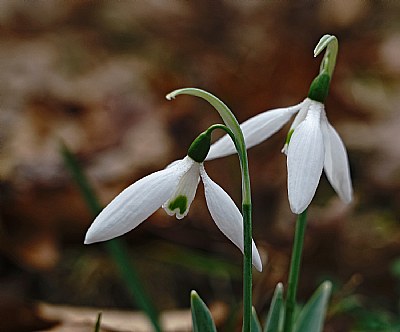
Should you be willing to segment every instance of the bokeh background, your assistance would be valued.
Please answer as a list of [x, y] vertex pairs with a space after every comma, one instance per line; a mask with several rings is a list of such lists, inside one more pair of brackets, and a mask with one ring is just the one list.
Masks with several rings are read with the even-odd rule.
[[[64, 142], [76, 156], [104, 205], [127, 185], [185, 155], [192, 140], [208, 126], [221, 120], [208, 104], [194, 97], [182, 96], [168, 102], [164, 95], [180, 87], [199, 87], [211, 92], [226, 102], [241, 121], [268, 109], [293, 105], [305, 98], [311, 81], [318, 72], [322, 56], [313, 59], [313, 49], [323, 34], [335, 34], [339, 40], [339, 55], [326, 107], [328, 116], [347, 146], [354, 185], [355, 201], [348, 206], [340, 202], [324, 176], [310, 209], [299, 295], [300, 302], [306, 300], [322, 280], [329, 279], [335, 284], [325, 331], [397, 331], [400, 284], [400, 115], [400, 3], [396, 1], [331, 0], [323, 1], [210, 0], [89, 1], [1, 0], [0, 10], [0, 331], [60, 330], [56, 317], [50, 320], [39, 309], [39, 303], [77, 307], [136, 309], [114, 265], [100, 244], [84, 246], [83, 239], [92, 217], [60, 155], [60, 141]], [[125, 236], [131, 258], [140, 273], [145, 287], [161, 311], [188, 308], [190, 290], [195, 289], [216, 313], [220, 331], [233, 331], [240, 317], [241, 283], [241, 253], [216, 229], [206, 208], [201, 184], [188, 216], [179, 221], [160, 210], [135, 230]], [[254, 274], [254, 304], [261, 317], [265, 316], [276, 282], [286, 281], [295, 217], [290, 211], [287, 200], [285, 156], [280, 153], [287, 131], [288, 125], [269, 140], [249, 151], [253, 194], [254, 236], [265, 262], [264, 272]], [[237, 158], [232, 156], [205, 164], [208, 172], [240, 205], [240, 174]]]

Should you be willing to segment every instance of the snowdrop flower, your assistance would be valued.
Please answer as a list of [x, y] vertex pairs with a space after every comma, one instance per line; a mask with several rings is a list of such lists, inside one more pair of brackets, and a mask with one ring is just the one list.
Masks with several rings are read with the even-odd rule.
[[[85, 244], [108, 240], [123, 235], [136, 227], [161, 207], [171, 216], [176, 215], [176, 218], [181, 219], [187, 215], [191, 204], [194, 198], [200, 177], [203, 183], [206, 201], [211, 216], [219, 229], [243, 252], [243, 220], [240, 211], [227, 193], [207, 175], [203, 163], [210, 147], [211, 133], [206, 131], [195, 140], [189, 149], [187, 156], [181, 160], [177, 160], [164, 169], [151, 174], [137, 181], [123, 191], [109, 203], [97, 217], [88, 230], [85, 239]], [[252, 252], [253, 264], [259, 272], [263, 269], [260, 256], [253, 240], [252, 242]]]
[[[332, 186], [343, 201], [349, 203], [352, 199], [352, 187], [348, 159], [346, 149], [339, 135], [329, 122], [325, 112], [324, 101], [327, 96], [330, 80], [330, 76], [324, 71], [312, 82], [308, 96], [305, 100], [295, 106], [267, 111], [251, 118], [244, 122], [240, 126], [245, 139], [246, 147], [250, 148], [267, 139], [285, 125], [293, 115], [297, 114], [291, 126], [286, 143], [282, 151], [287, 154], [288, 181], [288, 191], [289, 201], [292, 212], [300, 214], [308, 207], [316, 191], [323, 169]], [[226, 135], [212, 145], [206, 160], [210, 160], [232, 154], [235, 150], [234, 146]]]

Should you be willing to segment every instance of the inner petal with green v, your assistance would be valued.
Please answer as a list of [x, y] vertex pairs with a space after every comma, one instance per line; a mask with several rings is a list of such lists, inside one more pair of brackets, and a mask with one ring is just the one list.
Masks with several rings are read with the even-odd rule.
[[199, 175], [199, 171], [200, 163], [193, 161], [192, 165], [186, 173], [182, 176], [176, 189], [173, 195], [162, 206], [168, 215], [176, 215], [176, 219], [181, 219], [187, 215], [191, 204], [194, 198], [198, 184], [200, 179]]
[[173, 200], [169, 202], [168, 209], [171, 211], [175, 211], [175, 209], [178, 209], [179, 213], [182, 214], [187, 210], [187, 206], [188, 200], [186, 196], [180, 195]]

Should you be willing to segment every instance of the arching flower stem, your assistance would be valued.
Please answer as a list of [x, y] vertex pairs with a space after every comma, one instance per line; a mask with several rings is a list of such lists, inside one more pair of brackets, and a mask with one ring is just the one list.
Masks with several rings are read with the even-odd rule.
[[222, 129], [227, 134], [228, 134], [236, 146], [236, 141], [235, 137], [233, 133], [227, 126], [220, 124], [214, 124], [207, 129], [203, 132], [193, 141], [188, 150], [188, 156], [194, 160], [200, 163], [204, 162], [206, 158], [210, 148], [211, 140], [211, 135], [214, 130], [218, 129]]
[[201, 98], [207, 101], [217, 110], [225, 124], [231, 131], [234, 137], [230, 134], [234, 142], [239, 157], [242, 177], [242, 206], [244, 245], [243, 288], [243, 331], [251, 331], [252, 307], [252, 214], [250, 180], [247, 153], [244, 138], [238, 122], [236, 118], [226, 104], [213, 95], [203, 90], [195, 88], [186, 88], [173, 91], [165, 97], [169, 100], [174, 99], [177, 95], [184, 94], [196, 96]]

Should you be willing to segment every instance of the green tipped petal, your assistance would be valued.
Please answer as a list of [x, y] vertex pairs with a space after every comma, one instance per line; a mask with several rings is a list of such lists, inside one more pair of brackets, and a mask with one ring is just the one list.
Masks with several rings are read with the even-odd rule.
[[180, 214], [184, 214], [185, 210], [186, 211], [188, 203], [188, 200], [186, 196], [180, 195], [174, 199], [174, 200], [169, 203], [168, 208], [173, 211], [176, 209], [178, 209], [180, 213]]
[[175, 215], [177, 219], [182, 219], [188, 214], [190, 206], [195, 196], [196, 191], [199, 181], [199, 171], [200, 163], [195, 162], [188, 156], [180, 162], [188, 167], [186, 173], [181, 176], [179, 182], [176, 187], [172, 195], [166, 200], [162, 206], [166, 213], [171, 216]]

